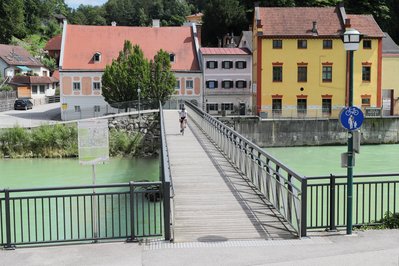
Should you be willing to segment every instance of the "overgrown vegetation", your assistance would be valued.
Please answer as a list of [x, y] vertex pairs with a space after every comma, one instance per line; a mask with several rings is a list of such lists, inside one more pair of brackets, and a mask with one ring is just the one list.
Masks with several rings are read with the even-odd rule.
[[358, 228], [361, 230], [366, 230], [385, 229], [399, 229], [399, 213], [393, 213], [389, 211], [387, 211], [384, 215], [384, 217], [376, 222], [374, 221], [371, 222], [375, 225], [371, 225], [367, 224], [360, 227]]
[[[19, 158], [55, 158], [78, 157], [78, 135], [76, 125], [53, 125], [55, 126], [46, 125], [30, 130], [18, 127], [0, 130], [0, 157]], [[139, 148], [142, 138], [142, 134], [138, 133], [133, 134], [123, 131], [119, 131], [114, 129], [110, 131], [110, 156], [131, 156], [135, 155]]]

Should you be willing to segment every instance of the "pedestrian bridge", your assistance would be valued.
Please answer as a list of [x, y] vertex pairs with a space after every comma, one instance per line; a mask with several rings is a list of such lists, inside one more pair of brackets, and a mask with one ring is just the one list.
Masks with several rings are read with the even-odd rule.
[[299, 226], [300, 215], [297, 211], [300, 203], [293, 186], [288, 187], [283, 183], [288, 180], [279, 177], [279, 167], [272, 163], [270, 158], [262, 162], [260, 156], [260, 151], [256, 151], [240, 136], [213, 118], [203, 113], [194, 107], [186, 105], [189, 114], [188, 123], [184, 136], [180, 134], [178, 110], [163, 110], [164, 127], [169, 158], [171, 182], [173, 186], [171, 193], [172, 197], [171, 232], [172, 237], [176, 242], [197, 241], [217, 241], [247, 239], [290, 239], [300, 237]]

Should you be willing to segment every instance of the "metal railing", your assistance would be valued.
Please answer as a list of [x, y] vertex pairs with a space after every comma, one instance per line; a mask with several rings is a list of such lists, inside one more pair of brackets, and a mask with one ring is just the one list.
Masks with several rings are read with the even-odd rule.
[[[353, 206], [353, 226], [374, 225], [381, 224], [381, 219], [389, 212], [394, 213], [399, 212], [399, 204], [398, 200], [399, 188], [399, 173], [381, 174], [354, 175]], [[307, 228], [314, 229], [326, 228], [330, 230], [334, 230], [338, 227], [346, 227], [346, 209], [347, 177], [343, 175], [338, 176], [330, 175], [331, 176], [308, 177], [308, 187], [307, 191], [308, 197], [308, 201], [307, 205], [308, 211]]]
[[164, 214], [165, 240], [174, 240], [174, 198], [174, 191], [171, 172], [170, 168], [169, 153], [167, 144], [165, 127], [163, 109], [162, 104], [160, 104], [160, 123], [161, 128], [160, 132], [161, 136], [160, 138], [161, 144], [160, 172], [163, 185], [163, 192]]
[[25, 189], [10, 189], [0, 190], [0, 245], [9, 249], [16, 245], [81, 241], [93, 241], [111, 239], [125, 239], [133, 241], [141, 237], [154, 237], [163, 235], [162, 182], [131, 182], [120, 184], [56, 187]]
[[194, 121], [235, 166], [249, 179], [259, 192], [263, 194], [266, 198], [285, 219], [292, 227], [299, 236], [306, 236], [306, 179], [296, 173], [283, 164], [256, 145], [238, 133], [210, 115], [202, 111], [190, 103], [186, 102], [186, 106], [190, 109], [188, 113], [192, 122]]

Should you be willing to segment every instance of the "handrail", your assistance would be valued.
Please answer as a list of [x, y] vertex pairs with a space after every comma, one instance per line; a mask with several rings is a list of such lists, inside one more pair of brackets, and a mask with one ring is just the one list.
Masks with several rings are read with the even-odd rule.
[[[399, 176], [399, 173], [380, 173], [382, 174], [376, 173], [372, 173], [374, 174], [359, 174], [352, 176], [355, 178], [365, 178], [382, 177], [386, 177]], [[315, 176], [307, 177], [308, 180], [315, 180], [326, 179], [330, 179], [331, 176], [332, 175], [335, 177], [336, 178], [347, 178], [347, 175], [336, 175], [331, 174], [331, 175], [327, 176]]]
[[226, 156], [249, 180], [266, 198], [286, 220], [298, 234], [298, 236], [306, 236], [306, 206], [300, 202], [307, 201], [306, 197], [307, 193], [302, 193], [303, 183], [307, 184], [306, 178], [295, 172], [258, 146], [240, 134], [212, 116], [204, 112], [190, 102], [185, 102], [186, 106], [191, 109], [189, 113], [190, 117]]
[[174, 234], [173, 230], [174, 222], [174, 199], [173, 201], [174, 194], [174, 190], [171, 172], [170, 166], [169, 153], [167, 144], [165, 126], [163, 110], [162, 104], [160, 103], [159, 111], [160, 115], [160, 125], [161, 131], [160, 129], [161, 141], [161, 176], [164, 187], [164, 214], [165, 240], [173, 240]]

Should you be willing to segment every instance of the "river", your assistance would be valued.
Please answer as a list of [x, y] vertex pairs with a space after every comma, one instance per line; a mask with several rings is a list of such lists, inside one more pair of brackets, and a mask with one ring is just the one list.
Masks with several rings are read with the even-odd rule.
[[[0, 189], [5, 188], [26, 188], [56, 186], [67, 186], [92, 184], [92, 167], [87, 165], [80, 165], [78, 159], [2, 159], [0, 162]], [[151, 158], [143, 159], [135, 158], [131, 159], [119, 158], [111, 158], [109, 161], [103, 164], [96, 165], [96, 184], [125, 183], [131, 181], [159, 181], [159, 162], [158, 158]]]
[[[295, 171], [302, 175], [309, 176], [329, 175], [330, 173], [335, 174], [346, 174], [346, 168], [341, 168], [341, 154], [347, 151], [347, 146], [312, 146], [310, 147], [269, 148], [263, 149]], [[366, 145], [360, 147], [360, 153], [355, 155], [355, 161], [354, 174], [389, 173], [399, 173], [399, 144], [392, 144], [388, 145]]]

